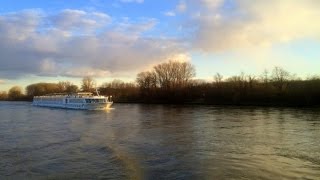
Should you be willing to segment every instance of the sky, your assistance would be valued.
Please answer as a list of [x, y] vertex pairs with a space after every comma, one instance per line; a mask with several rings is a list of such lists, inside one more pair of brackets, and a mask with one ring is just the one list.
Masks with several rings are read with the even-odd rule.
[[44, 82], [70, 81], [79, 86], [83, 76], [93, 76], [97, 81], [98, 85], [113, 79], [118, 79], [129, 82], [134, 81], [137, 73], [151, 69], [154, 65], [171, 60], [188, 61], [196, 67], [197, 79], [212, 80], [215, 73], [221, 73], [225, 78], [242, 72], [258, 76], [266, 69], [270, 70], [276, 66], [282, 67], [288, 71], [303, 78], [314, 75], [320, 74], [320, 0], [186, 0], [52, 0], [48, 1], [32, 0], [0, 0], [0, 91], [5, 91], [16, 84], [23, 87], [33, 83]]

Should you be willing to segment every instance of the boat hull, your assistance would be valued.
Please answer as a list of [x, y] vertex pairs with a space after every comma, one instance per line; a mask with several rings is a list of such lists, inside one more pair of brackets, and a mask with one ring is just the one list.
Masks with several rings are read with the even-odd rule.
[[88, 110], [103, 110], [111, 108], [113, 102], [108, 102], [104, 103], [97, 103], [87, 104], [83, 103], [67, 104], [56, 104], [38, 103], [33, 103], [34, 106], [47, 107], [59, 108], [70, 109]]

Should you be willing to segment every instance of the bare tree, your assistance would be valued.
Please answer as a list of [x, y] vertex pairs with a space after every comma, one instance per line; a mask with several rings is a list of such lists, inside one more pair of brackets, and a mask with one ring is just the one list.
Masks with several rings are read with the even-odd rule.
[[8, 97], [8, 95], [6, 91], [1, 91], [0, 94], [0, 100], [6, 100]]
[[247, 75], [247, 79], [249, 86], [250, 89], [252, 89], [254, 84], [256, 81], [256, 77], [253, 75]]
[[157, 77], [155, 73], [153, 72], [152, 72], [146, 71], [148, 72], [142, 72], [137, 75], [136, 81], [141, 89], [145, 89], [156, 88], [157, 86]]
[[216, 84], [221, 84], [223, 77], [220, 73], [216, 73], [214, 76], [214, 80]]
[[148, 75], [148, 72], [142, 72], [138, 74], [137, 75], [136, 81], [141, 89], [145, 89], [149, 87], [147, 81], [148, 77], [147, 73]]
[[177, 65], [179, 70], [177, 75], [178, 85], [181, 87], [185, 87], [187, 85], [191, 78], [195, 77], [196, 74], [195, 67], [191, 64], [187, 62], [185, 62], [179, 63], [179, 61]]
[[154, 66], [154, 71], [156, 75], [157, 79], [158, 83], [159, 81], [159, 86], [164, 89], [169, 89], [170, 87], [170, 83], [172, 76], [170, 76], [169, 71], [169, 64], [167, 63], [164, 63]]
[[13, 86], [13, 87], [9, 89], [8, 94], [9, 99], [17, 99], [21, 97], [22, 95], [22, 88], [18, 86]]
[[169, 61], [170, 62], [160, 64], [154, 67], [154, 71], [153, 71], [158, 82], [160, 87], [164, 89], [168, 89], [173, 88], [171, 87], [178, 88], [185, 87], [190, 79], [194, 77], [196, 73], [195, 74], [195, 69], [193, 65], [187, 62]]
[[110, 87], [114, 89], [119, 89], [124, 88], [125, 83], [121, 80], [117, 79], [115, 79], [110, 83]]
[[267, 86], [270, 80], [269, 73], [269, 72], [266, 68], [260, 76], [261, 83], [262, 81], [266, 87]]
[[31, 96], [36, 96], [43, 95], [47, 94], [60, 92], [59, 89], [58, 84], [54, 83], [37, 83], [35, 84], [31, 84], [26, 87], [26, 91], [27, 95], [33, 97]]
[[231, 83], [231, 85], [235, 88], [241, 90], [239, 89], [244, 90], [245, 88], [246, 82], [245, 73], [243, 72], [241, 72], [240, 75], [236, 76], [232, 76], [227, 79], [226, 81], [230, 83]]
[[290, 78], [290, 73], [282, 68], [277, 66], [275, 67], [274, 68], [272, 72], [272, 80], [275, 86], [276, 87], [281, 91], [285, 90], [287, 86], [288, 82]]
[[71, 82], [67, 81], [60, 81], [59, 83], [58, 81], [57, 87], [58, 85], [59, 92], [68, 92], [66, 91], [71, 88], [69, 87], [73, 85]]
[[81, 87], [82, 91], [89, 92], [93, 92], [95, 90], [96, 84], [95, 80], [91, 77], [89, 76], [87, 76], [82, 79], [82, 83]]
[[79, 89], [77, 85], [74, 85], [72, 84], [66, 87], [66, 92], [69, 93], [74, 93], [78, 92], [78, 88]]

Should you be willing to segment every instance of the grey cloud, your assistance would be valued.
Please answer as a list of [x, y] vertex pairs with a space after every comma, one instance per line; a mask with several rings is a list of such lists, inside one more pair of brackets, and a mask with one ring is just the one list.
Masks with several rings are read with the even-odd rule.
[[103, 13], [95, 12], [87, 12], [79, 10], [67, 9], [64, 10], [58, 14], [51, 17], [51, 20], [53, 24], [53, 26], [63, 30], [76, 30], [82, 32], [88, 32], [93, 31], [100, 27], [104, 26], [109, 23], [111, 22], [111, 17], [108, 15]]
[[[24, 12], [6, 15], [0, 15], [0, 77], [6, 79], [12, 79], [27, 75], [50, 76], [57, 76], [82, 77], [86, 75], [101, 77], [133, 73], [143, 70], [149, 66], [168, 59], [176, 54], [180, 54], [185, 52], [180, 41], [172, 39], [144, 37], [142, 33], [153, 28], [157, 21], [151, 19], [138, 23], [131, 23], [126, 21], [126, 27], [121, 26], [118, 22], [109, 27], [111, 19], [108, 15], [97, 12], [89, 12], [74, 10], [65, 10], [58, 14], [54, 15], [48, 15], [30, 11], [27, 17]], [[93, 29], [90, 33], [82, 34], [73, 28], [84, 28], [89, 27]], [[95, 23], [86, 23], [92, 21], [98, 22], [99, 17], [107, 21], [103, 26], [95, 26]], [[82, 17], [87, 20], [84, 23]]]
[[19, 40], [22, 40], [29, 36], [32, 32], [33, 33], [39, 24], [41, 19], [41, 13], [38, 11], [34, 10], [30, 10], [28, 11], [24, 11], [17, 13], [10, 13], [6, 15], [0, 15], [0, 29], [1, 37], [2, 39], [5, 34], [5, 38], [11, 38]]

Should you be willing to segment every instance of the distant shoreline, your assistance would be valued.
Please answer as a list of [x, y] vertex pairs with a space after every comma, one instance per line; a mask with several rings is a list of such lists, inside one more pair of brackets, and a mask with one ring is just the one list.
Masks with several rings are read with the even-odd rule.
[[125, 101], [121, 101], [119, 102], [115, 102], [113, 103], [125, 104], [123, 103], [132, 104], [141, 104], [160, 105], [197, 105], [201, 106], [202, 105], [221, 106], [226, 106], [245, 107], [255, 106], [259, 107], [300, 107], [319, 107], [320, 109], [320, 105], [307, 105], [297, 104], [275, 103], [239, 103], [235, 104], [229, 103], [212, 103], [194, 102], [179, 103], [161, 102], [139, 102]]
[[49, 83], [43, 82], [31, 84], [26, 87], [24, 93], [21, 87], [17, 86], [13, 86], [8, 92], [0, 92], [0, 99], [5, 100], [32, 101], [33, 97], [56, 93], [61, 93], [70, 94], [80, 92], [89, 92], [105, 96], [111, 96], [113, 102], [118, 103], [160, 104], [204, 105], [227, 106], [252, 106], [275, 107], [320, 107], [320, 76], [313, 76], [303, 80], [293, 75], [280, 67], [276, 67], [269, 73], [266, 69], [261, 76], [257, 76], [243, 73], [223, 79], [222, 75], [218, 73], [214, 76], [212, 82], [194, 79], [195, 75], [195, 69], [192, 64], [173, 61], [166, 63], [162, 63], [154, 66], [152, 70], [137, 74], [136, 82], [127, 83], [116, 79], [111, 82], [104, 83], [100, 86], [96, 86], [95, 80], [91, 77], [83, 77], [81, 88], [68, 81], [61, 81], [57, 83]]
[[[114, 101], [115, 104], [135, 104], [154, 105], [182, 105], [180, 106], [187, 105], [207, 106], [213, 106], [240, 107], [280, 107], [299, 108], [320, 108], [320, 105], [310, 105], [300, 104], [280, 103], [254, 103], [250, 102], [238, 103], [218, 103], [198, 102], [186, 102], [182, 103], [176, 102], [160, 102], [154, 101], [150, 102], [138, 101]], [[0, 100], [0, 102], [33, 102], [30, 100]]]

